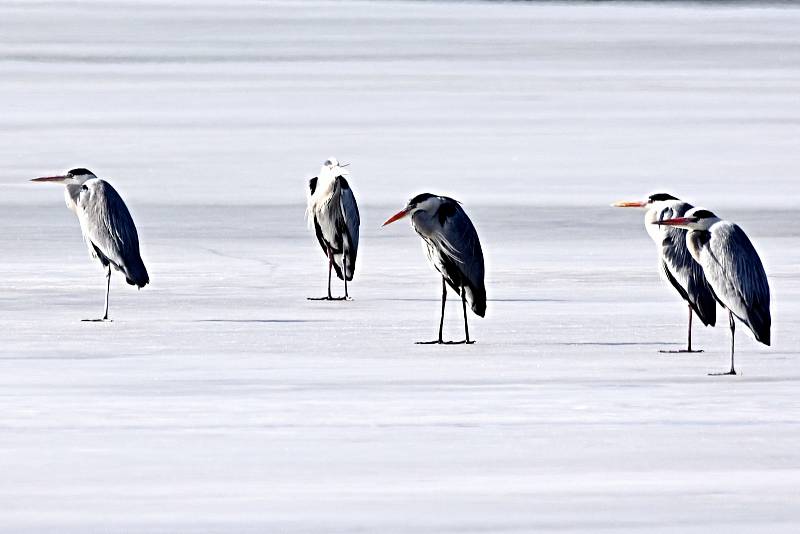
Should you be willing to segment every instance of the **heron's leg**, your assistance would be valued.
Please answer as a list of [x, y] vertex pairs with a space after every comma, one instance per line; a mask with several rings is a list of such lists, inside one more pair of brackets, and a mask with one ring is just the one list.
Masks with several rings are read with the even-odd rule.
[[107, 288], [105, 300], [105, 310], [103, 320], [108, 320], [109, 299], [110, 291], [111, 271], [111, 267], [110, 263], [107, 267], [107, 275], [106, 273], [107, 281]]
[[342, 256], [343, 260], [343, 274], [345, 290], [345, 299], [346, 301], [349, 297], [348, 293], [347, 280], [347, 262], [346, 264], [347, 257], [347, 253], [346, 249], [345, 249]]
[[442, 294], [442, 302], [441, 315], [438, 340], [433, 341], [429, 342], [419, 342], [416, 344], [443, 344], [443, 326], [445, 314], [447, 291], [446, 281], [443, 276], [442, 281], [442, 285], [443, 289]]
[[689, 314], [688, 329], [688, 342], [687, 349], [675, 350], [662, 350], [658, 352], [671, 354], [680, 353], [701, 353], [705, 351], [701, 350], [692, 350], [692, 333], [693, 315], [693, 311], [691, 305], [688, 305]]
[[737, 374], [734, 367], [735, 329], [735, 322], [733, 314], [729, 311], [729, 315], [731, 335], [731, 367], [729, 371], [724, 373], [709, 373], [712, 375], [735, 375]]
[[465, 329], [465, 344], [471, 344], [475, 341], [470, 341], [468, 323], [468, 316], [467, 311], [466, 296], [465, 287], [462, 283], [461, 292], [462, 304], [464, 317]]
[[331, 249], [329, 247], [328, 252], [329, 262], [328, 285], [327, 297], [329, 300], [332, 299], [331, 288], [332, 264], [333, 266], [333, 254]]
[[731, 333], [731, 364], [730, 375], [735, 375], [736, 374], [734, 366], [734, 355], [735, 349], [734, 351], [735, 335], [735, 322], [733, 314], [729, 310], [729, 314]]
[[[314, 298], [309, 297], [307, 300], [316, 301], [339, 301], [348, 299], [347, 294], [347, 283], [345, 279], [345, 297], [332, 297], [332, 287], [331, 289], [332, 282], [333, 258], [334, 254], [331, 248], [328, 248], [329, 269], [328, 270], [328, 288], [326, 297]], [[345, 261], [345, 268], [346, 266], [346, 259]]]

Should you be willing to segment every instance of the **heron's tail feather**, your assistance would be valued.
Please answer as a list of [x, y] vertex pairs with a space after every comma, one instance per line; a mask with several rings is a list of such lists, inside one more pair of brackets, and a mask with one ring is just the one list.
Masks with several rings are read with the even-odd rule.
[[126, 265], [124, 271], [127, 283], [141, 288], [148, 284], [150, 281], [148, 272], [141, 258], [137, 258], [138, 261], [133, 261], [128, 265]]
[[486, 294], [484, 286], [474, 287], [468, 284], [466, 291], [467, 302], [470, 304], [471, 308], [475, 314], [481, 317], [485, 317], [486, 309]]
[[688, 299], [691, 306], [695, 313], [705, 326], [715, 326], [716, 322], [716, 311], [717, 303], [712, 292], [703, 280], [703, 290], [692, 294], [693, 298]]
[[748, 315], [746, 323], [747, 323], [757, 341], [769, 346], [771, 345], [771, 315], [768, 307], [754, 306]]
[[345, 274], [347, 281], [352, 281], [354, 276], [356, 257], [356, 253], [354, 252], [348, 251], [346, 255], [346, 270], [343, 268], [345, 267], [344, 263], [345, 253], [339, 252], [334, 254], [334, 268], [339, 279], [344, 280]]

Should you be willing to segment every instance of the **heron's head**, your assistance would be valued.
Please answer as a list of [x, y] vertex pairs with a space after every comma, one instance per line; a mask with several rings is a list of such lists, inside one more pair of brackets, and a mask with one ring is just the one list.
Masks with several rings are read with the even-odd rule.
[[388, 219], [382, 226], [385, 226], [410, 215], [412, 216], [419, 211], [424, 211], [432, 214], [436, 212], [443, 201], [441, 197], [428, 193], [422, 193], [409, 200], [405, 208]]
[[680, 217], [666, 220], [653, 222], [652, 224], [675, 227], [688, 230], [699, 230], [706, 231], [711, 228], [714, 224], [720, 220], [715, 214], [710, 211], [703, 208], [693, 208], [686, 213], [684, 217]]
[[333, 178], [344, 175], [349, 174], [345, 168], [350, 164], [341, 164], [336, 157], [329, 157], [324, 163], [320, 171], [320, 176], [329, 175]]
[[33, 182], [46, 182], [61, 183], [67, 185], [74, 184], [81, 185], [88, 180], [96, 177], [92, 172], [84, 168], [75, 168], [62, 175], [43, 177], [32, 179]]
[[649, 208], [660, 202], [667, 202], [680, 200], [675, 197], [667, 193], [657, 193], [650, 195], [645, 201], [625, 201], [617, 202], [612, 205], [613, 207], [632, 208]]

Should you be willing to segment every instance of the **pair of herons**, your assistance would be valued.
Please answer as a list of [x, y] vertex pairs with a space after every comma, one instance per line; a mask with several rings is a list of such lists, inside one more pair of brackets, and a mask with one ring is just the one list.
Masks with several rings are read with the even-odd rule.
[[[484, 281], [484, 259], [477, 231], [459, 203], [452, 198], [424, 193], [413, 197], [405, 208], [387, 220], [383, 227], [405, 217], [410, 217], [412, 225], [423, 241], [429, 262], [442, 276], [442, 311], [437, 340], [422, 344], [472, 344], [469, 334], [467, 304], [477, 316], [484, 317], [486, 309], [486, 295]], [[327, 296], [315, 300], [349, 300], [347, 282], [352, 280], [358, 251], [360, 217], [355, 197], [347, 179], [346, 165], [340, 165], [336, 158], [329, 158], [323, 165], [318, 176], [310, 179], [307, 210], [308, 221], [313, 223], [316, 237], [328, 260], [328, 285]], [[460, 296], [464, 315], [465, 340], [455, 342], [443, 340], [443, 328], [448, 285]], [[344, 282], [345, 296], [336, 298], [331, 295], [331, 270]]]
[[712, 374], [735, 375], [734, 358], [734, 346], [736, 319], [746, 325], [757, 341], [769, 346], [771, 342], [770, 290], [765, 270], [758, 254], [745, 232], [738, 225], [721, 219], [709, 210], [695, 207], [669, 194], [661, 193], [652, 195], [646, 201], [618, 202], [614, 207], [646, 208], [645, 221], [646, 230], [657, 246], [659, 257], [659, 270], [681, 297], [687, 302], [689, 312], [687, 349], [679, 352], [696, 352], [692, 346], [692, 318], [695, 313], [706, 326], [716, 326], [716, 303], [728, 310], [731, 339], [730, 355], [731, 363], [729, 372]]
[[[721, 219], [708, 210], [696, 208], [668, 194], [656, 194], [641, 202], [620, 202], [614, 206], [646, 208], [645, 225], [659, 249], [659, 269], [689, 306], [688, 352], [694, 352], [691, 343], [692, 317], [695, 313], [705, 325], [716, 325], [716, 302], [728, 310], [731, 333], [731, 369], [726, 374], [736, 374], [734, 363], [735, 318], [745, 324], [759, 342], [769, 345], [771, 324], [769, 286], [761, 260], [747, 236], [737, 225]], [[457, 343], [471, 344], [468, 327], [467, 304], [477, 316], [485, 316], [486, 302], [483, 255], [476, 229], [459, 203], [448, 197], [424, 193], [412, 198], [405, 208], [387, 220], [384, 226], [406, 217], [423, 241], [429, 262], [442, 275], [442, 312], [436, 344], [453, 343], [443, 341], [443, 327], [448, 285], [460, 296], [464, 313], [465, 339]], [[78, 168], [64, 175], [38, 178], [32, 181], [64, 183], [67, 206], [76, 213], [89, 251], [107, 270], [107, 286], [103, 321], [108, 320], [108, 305], [112, 267], [124, 274], [127, 282], [140, 288], [149, 283], [149, 276], [140, 255], [137, 231], [127, 207], [113, 187], [86, 169]], [[347, 180], [348, 172], [335, 158], [330, 158], [309, 184], [307, 215], [313, 223], [318, 241], [328, 260], [328, 295], [323, 300], [349, 299], [347, 283], [353, 279], [358, 249], [360, 218], [355, 197]], [[345, 296], [339, 299], [331, 295], [331, 271], [345, 282]]]

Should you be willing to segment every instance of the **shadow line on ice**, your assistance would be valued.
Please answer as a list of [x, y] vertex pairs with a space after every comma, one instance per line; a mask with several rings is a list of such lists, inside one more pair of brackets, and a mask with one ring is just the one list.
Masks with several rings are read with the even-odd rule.
[[[532, 298], [528, 299], [520, 298], [497, 298], [495, 299], [487, 299], [487, 302], [566, 302], [570, 301], [563, 299], [550, 299], [544, 298], [540, 299]], [[436, 298], [382, 298], [373, 300], [381, 301], [396, 302], [400, 301], [409, 302], [440, 302], [440, 299]]]
[[292, 319], [199, 319], [192, 322], [230, 323], [303, 323], [324, 322], [326, 321], [316, 320]]
[[[573, 346], [665, 346], [671, 344], [668, 342], [561, 342], [559, 343], [552, 343], [552, 345]], [[549, 342], [544, 344], [550, 344]]]

